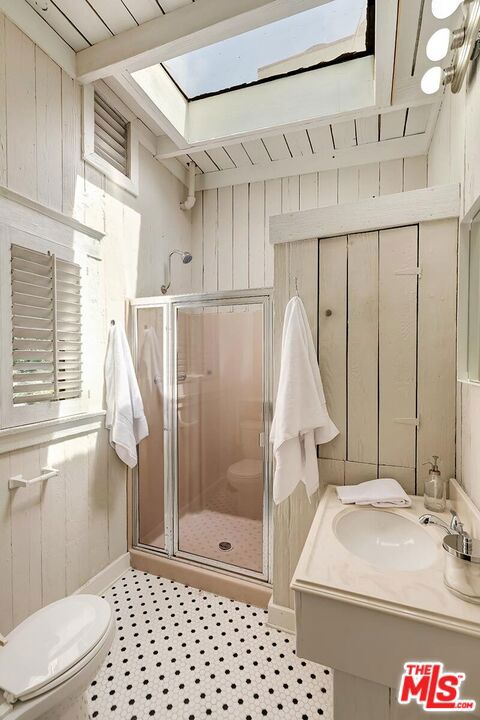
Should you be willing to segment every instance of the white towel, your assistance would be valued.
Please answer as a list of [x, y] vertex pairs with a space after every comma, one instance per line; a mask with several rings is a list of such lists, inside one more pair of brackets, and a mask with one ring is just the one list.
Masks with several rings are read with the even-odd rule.
[[345, 504], [372, 505], [376, 507], [410, 507], [412, 503], [410, 499], [397, 480], [390, 478], [383, 478], [364, 482], [357, 485], [347, 486], [339, 486], [336, 488], [339, 499]]
[[328, 415], [318, 363], [305, 309], [299, 297], [293, 297], [288, 303], [285, 313], [282, 342], [281, 367], [274, 419], [272, 425], [270, 439], [272, 443], [276, 462], [273, 492], [274, 501], [278, 504], [288, 497], [300, 481], [304, 483], [309, 497], [318, 489], [319, 481], [316, 446], [330, 441], [340, 433]]
[[110, 443], [121, 460], [131, 468], [137, 465], [137, 444], [148, 435], [148, 427], [127, 339], [123, 327], [115, 325], [110, 328], [105, 364], [107, 413], [106, 418], [106, 427], [110, 432]]
[[144, 339], [139, 353], [138, 368], [138, 374], [143, 390], [151, 394], [162, 394], [163, 389], [162, 384], [162, 361], [160, 344], [154, 327], [147, 327], [144, 332]]

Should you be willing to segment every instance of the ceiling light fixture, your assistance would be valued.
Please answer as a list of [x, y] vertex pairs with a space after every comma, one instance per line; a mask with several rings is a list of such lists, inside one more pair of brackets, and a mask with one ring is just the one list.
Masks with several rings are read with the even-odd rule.
[[443, 70], [440, 66], [432, 67], [426, 71], [421, 80], [422, 91], [427, 94], [435, 94], [441, 86], [449, 84], [453, 93], [458, 93], [461, 88], [476, 46], [479, 41], [480, 21], [480, 0], [432, 0], [432, 12], [436, 18], [443, 19], [452, 15], [462, 4], [463, 16], [463, 22], [462, 27], [452, 32], [447, 28], [442, 28], [433, 33], [427, 44], [426, 50], [427, 58], [433, 62], [440, 62], [448, 55], [449, 51], [453, 52], [450, 66]]

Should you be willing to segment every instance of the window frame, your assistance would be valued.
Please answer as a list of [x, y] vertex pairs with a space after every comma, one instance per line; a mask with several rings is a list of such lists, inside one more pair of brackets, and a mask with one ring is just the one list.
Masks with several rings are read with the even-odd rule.
[[0, 223], [0, 305], [9, 310], [0, 315], [0, 346], [3, 350], [0, 371], [0, 425], [2, 429], [19, 427], [24, 425], [73, 416], [88, 411], [88, 391], [85, 379], [85, 357], [82, 355], [81, 370], [83, 379], [80, 397], [41, 402], [18, 404], [13, 403], [12, 315], [11, 310], [12, 297], [11, 276], [11, 245], [13, 244], [44, 253], [53, 252], [59, 259], [74, 263], [81, 268], [81, 308], [82, 338], [88, 330], [86, 325], [87, 319], [86, 312], [85, 293], [86, 255], [78, 251], [19, 228]]
[[[83, 117], [82, 128], [83, 150], [83, 159], [102, 173], [112, 181], [133, 195], [138, 197], [139, 189], [139, 141], [136, 126], [136, 117], [120, 99], [102, 81], [83, 86]], [[96, 92], [110, 106], [127, 121], [127, 165], [128, 171], [126, 176], [95, 151], [94, 97]]]
[[344, 53], [336, 57], [329, 61], [323, 61], [307, 67], [302, 67], [292, 70], [279, 73], [252, 81], [241, 83], [212, 91], [203, 92], [193, 96], [189, 96], [186, 91], [181, 85], [167, 66], [165, 61], [160, 62], [160, 65], [172, 82], [188, 103], [215, 97], [240, 90], [265, 84], [280, 79], [304, 74], [319, 69], [345, 63], [360, 58], [375, 55], [375, 33], [376, 13], [375, 0], [366, 0], [366, 21], [365, 50], [357, 52]]

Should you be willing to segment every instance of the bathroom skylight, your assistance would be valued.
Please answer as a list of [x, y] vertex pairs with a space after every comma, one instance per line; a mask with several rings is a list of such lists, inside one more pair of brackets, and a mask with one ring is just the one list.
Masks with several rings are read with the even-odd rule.
[[166, 61], [162, 65], [186, 97], [191, 100], [299, 72], [368, 54], [373, 53], [373, 0], [328, 0], [316, 7]]

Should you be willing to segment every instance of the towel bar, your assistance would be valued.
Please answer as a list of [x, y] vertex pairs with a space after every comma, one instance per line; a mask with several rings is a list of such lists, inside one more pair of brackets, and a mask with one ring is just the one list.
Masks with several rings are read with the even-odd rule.
[[30, 480], [26, 480], [21, 474], [14, 476], [9, 479], [9, 489], [13, 489], [21, 487], [29, 487], [37, 483], [45, 481], [58, 475], [60, 470], [48, 467], [46, 467], [41, 469], [41, 475], [37, 476]]

